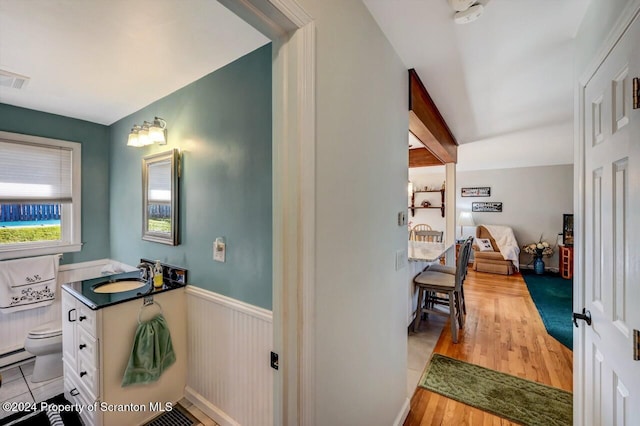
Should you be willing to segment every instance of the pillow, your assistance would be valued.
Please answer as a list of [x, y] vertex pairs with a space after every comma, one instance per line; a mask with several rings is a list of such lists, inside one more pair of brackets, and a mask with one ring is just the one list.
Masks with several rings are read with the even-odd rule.
[[490, 240], [488, 239], [482, 239], [476, 238], [476, 244], [481, 252], [486, 251], [494, 251]]

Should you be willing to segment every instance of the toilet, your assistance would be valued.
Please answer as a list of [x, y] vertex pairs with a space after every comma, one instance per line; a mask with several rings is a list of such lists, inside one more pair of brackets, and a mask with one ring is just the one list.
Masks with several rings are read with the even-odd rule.
[[34, 369], [31, 382], [40, 382], [50, 380], [62, 376], [63, 372], [62, 349], [62, 322], [59, 320], [43, 324], [30, 330], [25, 340], [24, 349], [30, 353], [36, 356]]

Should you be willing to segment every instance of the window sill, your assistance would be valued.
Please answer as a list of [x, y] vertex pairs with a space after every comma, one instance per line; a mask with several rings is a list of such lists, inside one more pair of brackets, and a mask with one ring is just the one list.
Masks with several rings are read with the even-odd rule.
[[14, 247], [4, 249], [0, 249], [0, 260], [46, 255], [80, 251], [82, 247], [82, 243], [65, 244], [42, 246]]

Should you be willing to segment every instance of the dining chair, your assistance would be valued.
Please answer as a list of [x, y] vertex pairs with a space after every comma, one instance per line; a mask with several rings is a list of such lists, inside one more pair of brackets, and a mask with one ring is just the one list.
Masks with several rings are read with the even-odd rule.
[[411, 228], [410, 236], [410, 240], [415, 240], [416, 235], [415, 235], [417, 231], [428, 231], [432, 230], [431, 226], [427, 224], [417, 224]]
[[443, 231], [427, 230], [421, 230], [417, 231], [414, 231], [414, 241], [434, 242], [441, 243], [443, 239]]
[[[473, 245], [474, 237], [470, 236], [462, 243], [459, 253], [459, 258], [463, 256], [463, 263], [462, 280], [460, 292], [462, 308], [462, 313], [466, 315], [466, 304], [464, 294], [464, 284], [468, 271], [469, 260]], [[455, 275], [457, 270], [457, 266], [437, 264], [431, 264], [424, 269], [427, 270]], [[459, 317], [459, 323], [463, 320]]]
[[[457, 261], [456, 274], [452, 275], [448, 273], [438, 272], [432, 271], [428, 269], [417, 275], [414, 279], [414, 283], [419, 290], [418, 295], [418, 304], [413, 328], [415, 333], [419, 330], [422, 314], [435, 314], [449, 317], [453, 343], [458, 343], [458, 325], [461, 329], [464, 325], [464, 315], [462, 311], [461, 292], [464, 263], [469, 261], [463, 256], [459, 256]], [[448, 312], [438, 309], [438, 305], [444, 304], [446, 302], [448, 306]], [[462, 249], [467, 249], [467, 245], [470, 245], [472, 240], [466, 240]], [[446, 295], [446, 298], [441, 296], [438, 295]]]

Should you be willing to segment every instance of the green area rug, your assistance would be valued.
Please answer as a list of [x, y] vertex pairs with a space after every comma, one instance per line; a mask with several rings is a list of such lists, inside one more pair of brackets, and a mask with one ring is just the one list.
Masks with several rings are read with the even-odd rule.
[[529, 291], [548, 333], [569, 349], [573, 349], [572, 297], [573, 281], [561, 278], [559, 275], [555, 274], [546, 273], [542, 275], [537, 275], [531, 271], [523, 270], [522, 274]]
[[426, 389], [471, 406], [524, 425], [567, 426], [572, 425], [572, 393], [524, 379], [437, 354], [433, 354], [432, 358], [420, 382], [420, 386]]

